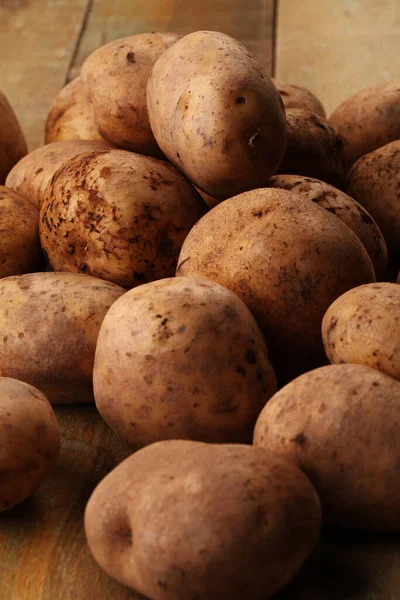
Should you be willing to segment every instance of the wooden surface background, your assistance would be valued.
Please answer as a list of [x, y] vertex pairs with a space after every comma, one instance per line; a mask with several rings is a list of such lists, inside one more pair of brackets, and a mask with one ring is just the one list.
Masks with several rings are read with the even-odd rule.
[[[0, 0], [0, 86], [14, 106], [32, 149], [42, 145], [45, 118], [54, 97], [65, 82], [78, 74], [83, 60], [98, 45], [131, 33], [156, 30], [187, 32], [200, 29], [211, 29], [223, 31], [243, 41], [254, 51], [269, 73], [281, 79], [308, 86], [321, 98], [329, 112], [347, 96], [360, 88], [390, 79], [399, 79], [400, 21], [400, 0], [204, 0], [200, 2], [182, 0]], [[86, 546], [82, 523], [84, 507], [94, 487], [110, 469], [130, 452], [124, 444], [113, 435], [92, 406], [56, 408], [63, 435], [62, 450], [57, 468], [32, 497], [18, 507], [0, 515], [0, 600], [139, 600], [140, 596], [110, 579], [96, 566]], [[279, 600], [400, 600], [400, 535], [374, 535], [330, 530], [325, 532], [315, 554]]]

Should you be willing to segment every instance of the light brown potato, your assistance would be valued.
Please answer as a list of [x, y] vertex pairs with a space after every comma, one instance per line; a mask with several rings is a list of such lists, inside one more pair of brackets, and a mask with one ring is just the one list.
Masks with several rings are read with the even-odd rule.
[[110, 306], [124, 293], [123, 289], [110, 283], [80, 274], [58, 273], [37, 273], [28, 275], [14, 276], [0, 280], [0, 371], [1, 375], [23, 380], [41, 390], [53, 404], [93, 401], [92, 378], [95, 349], [99, 330], [103, 319]]
[[276, 390], [276, 378], [268, 358], [267, 348], [260, 329], [244, 303], [233, 293], [216, 283], [199, 278], [185, 277], [166, 279], [140, 286], [124, 295], [109, 311], [100, 330], [96, 351], [93, 383], [97, 408], [110, 427], [136, 448], [164, 439], [192, 439], [207, 442], [248, 442], [251, 438], [255, 422], [266, 401]]
[[400, 140], [397, 140], [362, 157], [354, 164], [348, 175], [347, 193], [365, 207], [378, 224], [385, 238], [389, 252], [389, 257], [400, 259], [400, 200], [399, 196], [400, 176]]
[[304, 176], [290, 175], [278, 175], [271, 178], [269, 187], [279, 188], [298, 193], [322, 207], [336, 216], [354, 231], [365, 247], [373, 264], [377, 279], [382, 279], [386, 277], [388, 264], [388, 253], [386, 243], [380, 229], [370, 215], [361, 205], [348, 195], [336, 188], [320, 180]]
[[44, 193], [49, 182], [55, 173], [65, 162], [81, 153], [97, 149], [103, 149], [110, 146], [107, 142], [80, 140], [70, 140], [68, 141], [61, 141], [52, 143], [37, 149], [32, 152], [19, 161], [10, 172], [6, 180], [6, 186], [13, 189], [21, 195], [25, 197], [33, 203], [39, 210], [44, 200]]
[[0, 437], [1, 441], [0, 464], [0, 511], [4, 511], [21, 502], [30, 495], [46, 476], [56, 463], [59, 454], [61, 441], [59, 427], [51, 406], [45, 396], [32, 386], [17, 380], [5, 377], [0, 377]]
[[277, 171], [280, 174], [294, 174], [314, 177], [342, 189], [345, 182], [345, 175], [343, 159], [343, 141], [341, 137], [322, 116], [305, 109], [287, 109], [286, 113], [287, 125], [287, 143], [285, 153]]
[[333, 113], [329, 119], [329, 123], [345, 138], [344, 152], [347, 168], [350, 168], [352, 164], [362, 156], [400, 137], [400, 82], [389, 82], [362, 90], [345, 100]]
[[195, 599], [200, 600], [268, 600], [291, 580], [316, 545], [320, 527], [320, 503], [312, 485], [296, 465], [252, 446], [238, 445], [215, 445], [183, 440], [170, 440], [153, 444], [137, 452], [119, 465], [98, 485], [88, 502], [85, 514], [85, 528], [89, 546], [97, 562], [111, 576], [155, 600]]
[[225, 199], [243, 191], [266, 185], [270, 176], [274, 174], [282, 158], [286, 142], [286, 130], [285, 111], [280, 95], [253, 55], [240, 43], [222, 33], [201, 31], [187, 35], [166, 51], [157, 61], [148, 80], [147, 101], [150, 122], [156, 140], [168, 159], [198, 187], [213, 197]]
[[278, 374], [278, 380], [283, 381], [326, 360], [321, 337], [321, 324], [323, 316], [330, 304], [347, 289], [375, 280], [372, 263], [363, 245], [354, 233], [332, 214], [295, 193], [278, 189], [261, 189], [242, 194], [215, 207], [196, 224], [184, 242], [179, 259], [177, 275], [197, 275], [216, 281], [234, 292], [247, 304], [264, 332], [272, 363]]
[[197, 192], [173, 167], [167, 163], [127, 151], [114, 149], [87, 153], [69, 161], [55, 174], [46, 192], [46, 198], [41, 211], [40, 226], [41, 243], [55, 271], [83, 272], [111, 281], [127, 288], [174, 274], [181, 245], [193, 225], [206, 212], [206, 206]]
[[173, 33], [145, 33], [125, 37], [111, 42], [95, 50], [85, 61], [82, 67], [81, 76], [94, 110], [94, 119], [101, 136], [116, 146], [147, 155], [161, 157], [162, 155], [151, 130], [148, 117], [146, 99], [146, 90], [147, 80], [154, 64], [164, 51], [176, 42], [181, 37]]
[[25, 138], [19, 123], [15, 114], [5, 95], [0, 90], [0, 185], [3, 185], [9, 172], [20, 159], [27, 154], [28, 149]]
[[309, 90], [307, 88], [272, 78], [272, 81], [278, 90], [286, 109], [297, 108], [304, 108], [319, 115], [325, 119], [326, 115], [325, 108], [317, 97]]
[[326, 366], [304, 374], [280, 390], [266, 405], [257, 422], [254, 435], [255, 445], [294, 461], [308, 476], [318, 492], [321, 502], [324, 522], [368, 530], [400, 530], [400, 479], [396, 476], [400, 459], [400, 384], [395, 380], [373, 369], [359, 365], [346, 364]]

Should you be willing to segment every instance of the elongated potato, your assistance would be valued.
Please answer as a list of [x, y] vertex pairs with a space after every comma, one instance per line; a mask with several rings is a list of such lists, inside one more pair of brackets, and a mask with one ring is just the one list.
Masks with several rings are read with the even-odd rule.
[[304, 108], [319, 115], [325, 119], [326, 117], [326, 112], [321, 102], [311, 91], [304, 87], [286, 82], [283, 82], [272, 77], [272, 81], [279, 92], [286, 109], [297, 108]]
[[0, 185], [4, 184], [7, 176], [10, 171], [19, 160], [26, 155], [28, 150], [25, 138], [19, 123], [15, 114], [5, 95], [0, 90]]
[[165, 52], [157, 61], [148, 80], [147, 99], [150, 123], [156, 140], [168, 159], [198, 187], [213, 197], [224, 199], [244, 191], [266, 185], [270, 176], [275, 172], [282, 158], [286, 142], [286, 130], [285, 111], [280, 95], [253, 55], [240, 43], [220, 32], [199, 31], [185, 36]]

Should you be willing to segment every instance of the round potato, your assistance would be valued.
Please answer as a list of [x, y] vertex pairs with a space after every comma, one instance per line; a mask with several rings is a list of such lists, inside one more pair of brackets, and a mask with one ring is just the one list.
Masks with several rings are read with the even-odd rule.
[[277, 371], [279, 381], [285, 380], [326, 360], [321, 337], [321, 324], [323, 316], [330, 304], [347, 289], [375, 280], [372, 263], [363, 245], [354, 233], [336, 217], [298, 194], [284, 190], [268, 188], [244, 193], [217, 206], [201, 219], [190, 232], [183, 245], [176, 275], [197, 275], [216, 281], [234, 292], [247, 304], [264, 332], [273, 365]]
[[110, 306], [123, 294], [124, 290], [110, 283], [80, 274], [58, 273], [49, 272], [10, 277], [0, 280], [0, 373], [5, 376], [21, 379], [41, 390], [52, 403], [75, 403], [93, 401], [92, 380], [94, 357], [98, 333], [103, 319]]
[[164, 439], [191, 439], [208, 442], [245, 442], [250, 440], [256, 420], [267, 399], [276, 392], [276, 381], [262, 334], [250, 312], [237, 296], [219, 284], [199, 278], [182, 277], [166, 279], [137, 287], [126, 294], [115, 303], [108, 313], [101, 328], [97, 345], [93, 381], [97, 408], [110, 427], [136, 448]]
[[72, 140], [68, 141], [61, 141], [52, 143], [37, 149], [26, 156], [16, 164], [9, 174], [6, 180], [6, 186], [13, 189], [23, 196], [24, 196], [40, 209], [44, 199], [44, 193], [49, 182], [55, 173], [65, 162], [81, 153], [98, 149], [104, 149], [110, 146], [107, 142], [80, 140]]
[[366, 210], [357, 202], [345, 193], [326, 183], [317, 179], [294, 175], [277, 175], [270, 179], [269, 187], [284, 189], [298, 193], [319, 205], [338, 217], [342, 221], [357, 235], [365, 247], [372, 261], [377, 278], [382, 279], [386, 277], [388, 264], [388, 253], [385, 240], [378, 226]]
[[55, 464], [59, 455], [61, 438], [58, 424], [51, 406], [45, 396], [32, 386], [17, 380], [5, 377], [0, 377], [0, 435], [1, 439], [0, 466], [0, 511], [3, 511], [19, 503], [29, 496], [45, 477]]
[[343, 160], [343, 141], [341, 137], [322, 116], [305, 109], [293, 109], [286, 110], [287, 126], [287, 146], [282, 160], [277, 171], [281, 174], [294, 174], [314, 177], [341, 188], [345, 185], [345, 174]]
[[286, 109], [297, 108], [303, 108], [319, 115], [325, 119], [326, 117], [326, 113], [324, 107], [320, 101], [311, 91], [304, 87], [285, 82], [280, 81], [272, 77], [272, 81], [279, 92]]
[[400, 137], [400, 82], [389, 82], [365, 89], [358, 92], [346, 100], [334, 111], [329, 120], [332, 125], [345, 139], [344, 154], [347, 168], [350, 168], [352, 164], [362, 156]]
[[268, 402], [260, 415], [255, 428], [254, 439], [255, 445], [294, 461], [308, 476], [318, 492], [321, 502], [324, 522], [368, 530], [400, 530], [400, 481], [396, 475], [400, 459], [400, 383], [376, 370], [364, 366], [347, 364], [326, 366], [304, 374], [283, 388]]
[[206, 205], [194, 188], [170, 165], [161, 161], [126, 151], [113, 149], [83, 154], [68, 162], [56, 173], [46, 191], [46, 198], [42, 208], [40, 220], [40, 233], [42, 245], [54, 270], [61, 271], [84, 272], [113, 282], [128, 288], [156, 279], [170, 276], [174, 274], [181, 245], [193, 225], [206, 212]]
[[130, 36], [113, 41], [95, 50], [85, 61], [82, 67], [81, 76], [93, 107], [95, 123], [101, 136], [116, 146], [151, 156], [161, 157], [162, 154], [155, 140], [149, 123], [146, 100], [146, 91], [147, 79], [156, 60], [181, 37], [173, 33], [145, 33]]
[[25, 138], [19, 123], [15, 114], [5, 95], [0, 90], [0, 185], [3, 185], [9, 172], [20, 159], [26, 155], [28, 150]]
[[99, 565], [111, 576], [155, 600], [197, 599], [202, 600], [268, 600], [291, 580], [316, 545], [320, 527], [320, 506], [318, 497], [308, 479], [295, 465], [255, 447], [242, 445], [215, 445], [183, 440], [170, 440], [153, 444], [137, 452], [117, 466], [97, 487], [88, 502], [85, 514], [85, 530], [90, 549]]
[[244, 191], [266, 185], [270, 176], [274, 174], [282, 158], [286, 142], [286, 123], [284, 106], [277, 90], [254, 57], [242, 44], [222, 33], [206, 31], [200, 31], [185, 36], [165, 52], [157, 61], [148, 80], [147, 93], [147, 102], [151, 127], [158, 144], [169, 160], [197, 186], [209, 195], [221, 199], [227, 198]]

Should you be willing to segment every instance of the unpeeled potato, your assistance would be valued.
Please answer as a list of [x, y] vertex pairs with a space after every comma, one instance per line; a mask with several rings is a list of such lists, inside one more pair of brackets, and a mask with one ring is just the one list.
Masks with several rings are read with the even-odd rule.
[[28, 150], [25, 138], [16, 116], [12, 108], [5, 95], [0, 90], [0, 185], [3, 185], [9, 172], [12, 168], [20, 159], [26, 155]]
[[326, 119], [326, 112], [321, 102], [311, 91], [304, 87], [272, 78], [272, 81], [278, 90], [286, 109], [297, 108], [303, 108], [315, 113]]

